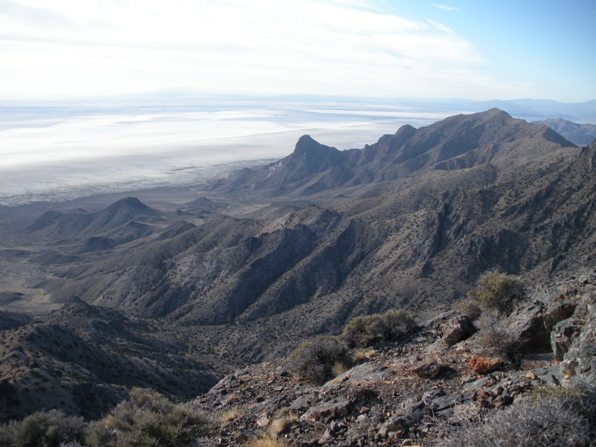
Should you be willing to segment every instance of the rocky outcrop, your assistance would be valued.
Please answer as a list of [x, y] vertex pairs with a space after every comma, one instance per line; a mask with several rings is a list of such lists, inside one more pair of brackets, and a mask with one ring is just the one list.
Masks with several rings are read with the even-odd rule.
[[588, 383], [594, 383], [596, 379], [596, 275], [593, 271], [590, 275], [584, 275], [565, 285], [565, 293], [576, 301], [575, 311], [571, 318], [563, 321], [557, 325], [551, 334], [551, 340], [554, 354], [559, 360], [562, 356], [561, 368], [565, 377], [577, 381], [584, 381]]
[[449, 346], [453, 345], [468, 338], [476, 332], [476, 328], [474, 326], [472, 321], [469, 317], [462, 315], [456, 315], [443, 323], [439, 326], [438, 330], [442, 340]]
[[516, 341], [518, 350], [523, 353], [538, 352], [550, 352], [551, 348], [550, 334], [556, 324], [570, 317], [575, 310], [576, 304], [568, 301], [546, 303], [539, 301], [535, 301], [516, 312], [510, 319], [510, 331]]

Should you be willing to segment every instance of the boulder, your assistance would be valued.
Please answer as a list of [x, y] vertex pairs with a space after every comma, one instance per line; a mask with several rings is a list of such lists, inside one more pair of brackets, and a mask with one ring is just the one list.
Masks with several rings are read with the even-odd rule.
[[346, 398], [340, 397], [335, 397], [330, 400], [321, 402], [314, 406], [313, 406], [302, 415], [300, 419], [302, 420], [314, 422], [327, 421], [331, 421], [340, 417], [344, 417], [348, 415], [352, 406], [352, 402]]
[[340, 383], [351, 382], [361, 382], [359, 381], [373, 382], [385, 380], [394, 374], [392, 372], [386, 365], [380, 365], [372, 362], [368, 362], [357, 365], [334, 378], [323, 385], [324, 388], [331, 387]]
[[458, 315], [440, 324], [438, 331], [443, 341], [449, 346], [453, 345], [468, 338], [476, 332], [476, 328], [474, 326], [472, 321], [468, 316]]
[[552, 302], [548, 305], [541, 301], [537, 301], [521, 308], [520, 310], [510, 317], [510, 333], [516, 341], [516, 346], [520, 353], [545, 353], [551, 351], [551, 342], [550, 333], [554, 326], [559, 322], [572, 316], [577, 305], [573, 302]]
[[424, 362], [412, 370], [413, 373], [422, 378], [435, 379], [447, 376], [448, 375], [452, 374], [456, 371], [449, 366], [436, 360], [430, 360]]
[[503, 359], [496, 357], [488, 357], [478, 356], [472, 358], [468, 361], [468, 365], [475, 373], [484, 375], [494, 371], [498, 369], [504, 365]]
[[565, 355], [569, 350], [574, 340], [581, 332], [582, 328], [582, 324], [581, 320], [571, 318], [566, 320], [561, 321], [554, 326], [550, 336], [552, 350], [554, 355], [557, 360], [562, 361]]
[[590, 302], [585, 304], [585, 310], [582, 314], [581, 326], [579, 326], [579, 331], [573, 335], [568, 351], [564, 355], [564, 364], [561, 365], [565, 370], [565, 375], [570, 376], [576, 376], [576, 379], [581, 381], [592, 382], [596, 381], [596, 302], [596, 293], [590, 297], [585, 298]]

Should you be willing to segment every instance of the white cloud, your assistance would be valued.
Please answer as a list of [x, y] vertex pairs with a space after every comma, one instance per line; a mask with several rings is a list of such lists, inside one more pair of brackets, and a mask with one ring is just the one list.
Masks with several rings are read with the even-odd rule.
[[[106, 95], [175, 88], [215, 92], [318, 94], [376, 96], [455, 96], [482, 97], [492, 81], [481, 74], [485, 59], [471, 44], [443, 25], [429, 21], [417, 21], [378, 11], [370, 2], [363, 0], [294, 0], [290, 3], [271, 0], [147, 0], [140, 2], [133, 0], [24, 0], [0, 1], [0, 97]], [[508, 86], [504, 89], [511, 95], [512, 88]]]
[[444, 11], [448, 12], [452, 12], [458, 10], [458, 8], [454, 6], [446, 4], [440, 3], [433, 3], [432, 2], [431, 7]]

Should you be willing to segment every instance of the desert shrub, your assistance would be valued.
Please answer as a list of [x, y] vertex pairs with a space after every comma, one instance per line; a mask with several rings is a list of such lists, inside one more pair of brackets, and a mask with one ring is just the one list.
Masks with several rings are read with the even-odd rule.
[[355, 317], [345, 325], [342, 332], [342, 336], [348, 345], [352, 347], [359, 346], [368, 346], [379, 342], [397, 339], [408, 334], [416, 325], [409, 313], [403, 310], [392, 310], [381, 314], [374, 314], [366, 316]]
[[442, 447], [496, 447], [507, 446], [530, 447], [546, 447], [559, 446], [580, 447], [589, 446], [594, 437], [593, 414], [591, 422], [583, 412], [589, 405], [589, 401], [593, 402], [593, 386], [590, 393], [585, 390], [576, 393], [573, 397], [561, 395], [544, 395], [532, 399], [528, 398], [514, 402], [510, 407], [492, 414], [482, 423], [475, 421], [465, 423], [462, 428], [436, 444]]
[[333, 377], [333, 372], [334, 368], [338, 368], [338, 364], [350, 365], [351, 361], [348, 352], [348, 348], [344, 342], [337, 337], [325, 336], [319, 336], [301, 343], [298, 347], [293, 350], [289, 357], [289, 363], [291, 368], [303, 379], [313, 383], [323, 383], [327, 380]]
[[570, 387], [566, 387], [549, 385], [541, 387], [535, 390], [533, 394], [534, 399], [538, 400], [545, 399], [554, 399], [560, 402], [562, 407], [566, 408], [578, 414], [586, 419], [592, 432], [592, 438], [596, 440], [596, 385], [584, 382], [580, 382]]
[[37, 412], [25, 417], [22, 421], [18, 422], [14, 421], [0, 427], [0, 445], [14, 447], [56, 447], [69, 442], [81, 442], [83, 441], [86, 428], [86, 424], [82, 418], [67, 416], [61, 411], [57, 410], [51, 410], [46, 412]]
[[196, 413], [180, 405], [176, 405], [164, 396], [154, 391], [138, 388], [134, 388], [130, 393], [130, 399], [117, 405], [108, 416], [101, 420], [90, 424], [86, 439], [87, 443], [92, 447], [118, 447], [131, 446], [146, 447], [150, 446], [171, 447], [178, 447], [190, 445], [198, 435], [206, 432], [210, 426], [210, 420], [202, 414]]
[[517, 277], [499, 272], [492, 271], [484, 273], [479, 279], [478, 285], [472, 292], [473, 297], [477, 300], [479, 305], [483, 308], [496, 310], [505, 314], [510, 313], [516, 303], [525, 297], [525, 291], [522, 283]]
[[518, 343], [506, 326], [505, 321], [498, 312], [493, 311], [483, 313], [476, 323], [479, 330], [478, 338], [480, 345], [488, 351], [492, 353], [504, 356], [508, 358], [514, 358], [517, 353]]

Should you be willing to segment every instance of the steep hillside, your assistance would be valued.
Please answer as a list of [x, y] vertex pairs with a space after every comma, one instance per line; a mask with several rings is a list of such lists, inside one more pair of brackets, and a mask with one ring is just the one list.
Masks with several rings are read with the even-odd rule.
[[[207, 217], [193, 224], [181, 223], [139, 245], [66, 271], [40, 285], [63, 302], [76, 295], [90, 302], [152, 317], [166, 317], [188, 325], [241, 324], [252, 334], [249, 323], [255, 322], [275, 334], [278, 327], [288, 327], [286, 335], [272, 335], [266, 342], [238, 340], [232, 355], [270, 356], [301, 337], [338, 328], [350, 316], [402, 305], [423, 313], [462, 298], [483, 271], [494, 268], [540, 280], [593, 262], [596, 249], [594, 209], [595, 185], [591, 152], [575, 148], [550, 129], [515, 119], [496, 109], [481, 114], [456, 116], [417, 131], [409, 126], [365, 149], [342, 152], [321, 145], [308, 137], [301, 138], [293, 154], [263, 171], [273, 173], [268, 177], [256, 170], [247, 177], [246, 170], [217, 186], [248, 187], [249, 178], [262, 178], [262, 183], [250, 184], [254, 195], [289, 192], [257, 210], [240, 215]], [[334, 186], [303, 199], [306, 185], [320, 184], [323, 174]], [[341, 167], [350, 166], [350, 177], [335, 176]], [[360, 172], [369, 172], [366, 183], [358, 185]]]
[[99, 417], [128, 395], [128, 390], [134, 386], [149, 387], [179, 398], [189, 398], [208, 389], [221, 373], [212, 367], [216, 362], [207, 356], [184, 349], [185, 340], [166, 327], [155, 322], [132, 320], [113, 310], [98, 308], [79, 301], [75, 301], [44, 319], [25, 322], [11, 329], [0, 331], [0, 387], [3, 391], [0, 401], [0, 420], [25, 416], [33, 411], [60, 408], [70, 414], [80, 414], [89, 418]]
[[60, 212], [50, 211], [45, 213], [29, 226], [27, 230], [31, 235], [45, 241], [84, 241], [81, 251], [92, 251], [111, 248], [121, 244], [149, 234], [151, 230], [148, 223], [155, 222], [160, 220], [159, 212], [147, 206], [136, 198], [130, 197], [119, 200], [101, 211], [90, 213], [82, 209], [77, 209], [66, 212]]
[[[516, 353], [509, 358], [487, 342], [487, 334], [498, 329], [483, 328], [482, 320], [473, 322], [467, 317], [451, 311], [424, 322], [407, 338], [396, 341], [377, 342], [351, 352], [357, 359], [356, 364], [323, 383], [309, 383], [296, 368], [294, 360], [285, 358], [244, 368], [224, 378], [206, 394], [197, 398], [188, 405], [194, 411], [213, 415], [218, 419], [213, 432], [199, 440], [206, 445], [217, 445], [215, 439], [226, 445], [243, 446], [248, 439], [280, 445], [387, 446], [466, 446], [473, 431], [485, 428], [484, 437], [477, 435], [475, 445], [517, 445], [514, 440], [527, 439], [531, 445], [591, 446], [596, 428], [594, 408], [596, 361], [589, 343], [596, 330], [594, 315], [586, 311], [595, 304], [596, 277], [592, 271], [536, 291], [501, 323], [499, 335], [517, 347]], [[315, 346], [324, 346], [323, 340], [312, 340]], [[575, 412], [570, 415], [570, 402], [575, 402]]]

